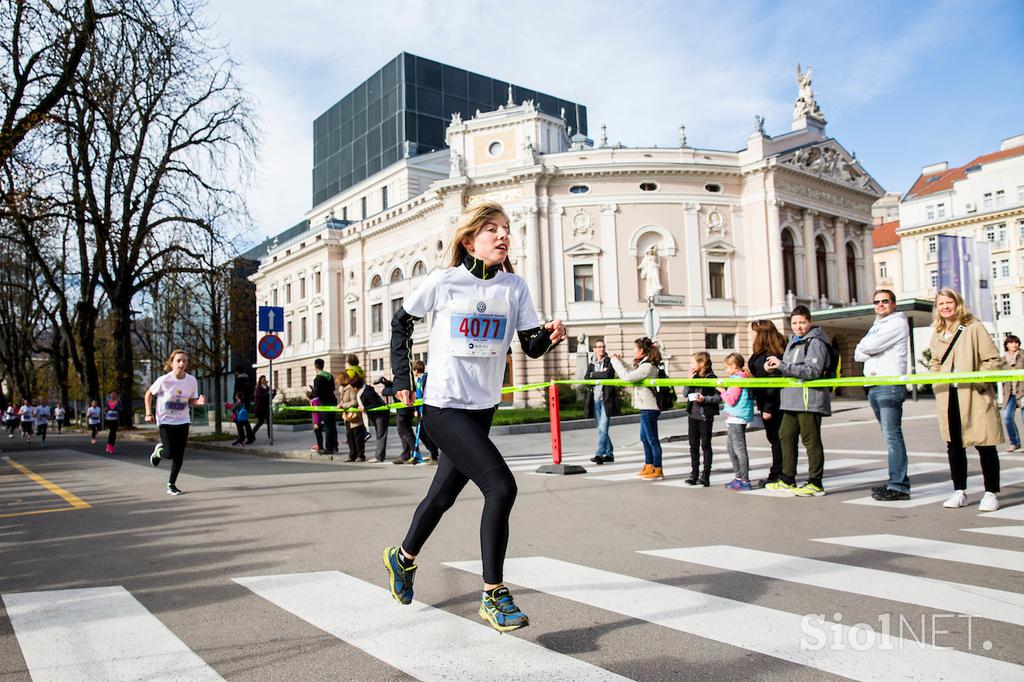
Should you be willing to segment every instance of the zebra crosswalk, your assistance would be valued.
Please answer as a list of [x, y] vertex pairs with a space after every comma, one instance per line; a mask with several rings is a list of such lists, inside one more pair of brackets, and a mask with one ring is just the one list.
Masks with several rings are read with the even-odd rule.
[[[640, 623], [718, 643], [723, 661], [735, 660], [735, 650], [777, 659], [797, 668], [859, 680], [939, 680], [968, 671], [980, 679], [1024, 679], [1024, 660], [1016, 646], [995, 651], [967, 642], [954, 646], [914, 635], [866, 632], [864, 623], [852, 625], [802, 612], [771, 589], [761, 604], [733, 599], [650, 577], [663, 574], [666, 561], [723, 571], [702, 576], [707, 586], [732, 574], [757, 576], [814, 596], [810, 603], [834, 605], [846, 603], [837, 593], [880, 601], [879, 614], [892, 613], [893, 603], [986, 620], [986, 632], [1010, 632], [1003, 641], [1019, 642], [1024, 620], [1024, 593], [929, 577], [929, 566], [962, 563], [1015, 572], [1024, 571], [1024, 552], [982, 546], [986, 537], [976, 536], [963, 543], [885, 534], [819, 538], [815, 542], [873, 552], [896, 553], [930, 560], [913, 571], [865, 568], [834, 557], [825, 560], [731, 545], [663, 548], [637, 551], [644, 577], [544, 556], [513, 557], [505, 561], [506, 582], [531, 591], [517, 595], [524, 610], [566, 614], [564, 622], [539, 624], [546, 634], [531, 638], [533, 628], [508, 636], [499, 635], [480, 621], [451, 612], [450, 597], [436, 606], [422, 600], [403, 607], [393, 601], [381, 575], [369, 580], [338, 571], [235, 577], [230, 580], [276, 608], [270, 617], [303, 621], [353, 648], [349, 655], [370, 657], [419, 680], [481, 680], [499, 678], [511, 680], [624, 680], [629, 678], [603, 667], [633, 656], [632, 652], [610, 651], [587, 662], [553, 632], [587, 630], [600, 610], [625, 623]], [[32, 680], [58, 682], [69, 680], [220, 680], [222, 676], [122, 586], [0, 594]], [[441, 566], [479, 576], [480, 561], [446, 561]]]

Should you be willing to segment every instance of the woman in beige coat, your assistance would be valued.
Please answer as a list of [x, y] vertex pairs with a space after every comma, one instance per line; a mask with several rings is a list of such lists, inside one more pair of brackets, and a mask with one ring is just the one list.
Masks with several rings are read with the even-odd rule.
[[[966, 507], [967, 467], [966, 446], [975, 446], [979, 452], [986, 491], [979, 505], [979, 511], [994, 511], [998, 509], [999, 463], [996, 446], [1004, 441], [994, 383], [971, 383], [958, 385], [940, 384], [935, 387], [940, 433], [946, 442], [954, 493], [942, 506], [949, 508]], [[936, 296], [934, 314], [934, 332], [930, 344], [932, 372], [964, 372], [999, 370], [1003, 360], [984, 326], [966, 308], [960, 294], [950, 289], [941, 289]], [[953, 349], [946, 355], [951, 343]], [[962, 332], [956, 336], [962, 326]]]

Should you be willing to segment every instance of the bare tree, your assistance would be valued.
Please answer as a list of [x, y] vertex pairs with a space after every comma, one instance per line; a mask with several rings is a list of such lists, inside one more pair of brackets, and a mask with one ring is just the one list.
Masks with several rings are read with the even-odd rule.
[[6, 164], [19, 145], [33, 129], [40, 125], [66, 94], [76, 75], [100, 19], [92, 0], [66, 4], [20, 0], [10, 0], [0, 4], [0, 101], [5, 111], [0, 125], [0, 166]]
[[[114, 342], [116, 385], [129, 414], [134, 391], [133, 303], [171, 271], [204, 273], [205, 244], [216, 232], [211, 221], [194, 207], [216, 204], [219, 214], [245, 214], [240, 192], [252, 158], [256, 138], [249, 100], [234, 78], [234, 64], [221, 49], [207, 44], [194, 4], [181, 0], [155, 8], [145, 21], [113, 20], [98, 27], [79, 83], [69, 91], [67, 151], [72, 163], [70, 206], [79, 225], [80, 253], [91, 253], [91, 262], [80, 267], [82, 282], [98, 281], [109, 299]], [[85, 291], [79, 301], [78, 319], [83, 353], [87, 352], [86, 326], [94, 324], [99, 311], [85, 308], [91, 299]]]

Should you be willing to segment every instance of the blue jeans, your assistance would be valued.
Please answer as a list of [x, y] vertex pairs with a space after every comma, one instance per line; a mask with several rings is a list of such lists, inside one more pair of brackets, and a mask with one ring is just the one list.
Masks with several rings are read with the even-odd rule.
[[868, 393], [869, 404], [881, 426], [883, 436], [887, 444], [889, 477], [887, 488], [900, 492], [910, 493], [910, 481], [907, 473], [908, 459], [901, 426], [903, 406], [906, 395], [906, 387], [899, 385], [893, 386], [874, 386], [869, 388]]
[[[605, 408], [603, 400], [594, 400], [593, 404], [594, 408], [594, 416], [598, 435], [596, 455], [606, 457], [614, 457], [613, 446], [608, 433], [610, 420], [607, 412]], [[603, 388], [599, 386], [595, 389], [600, 390]]]
[[1020, 445], [1019, 435], [1015, 423], [1015, 412], [1017, 405], [1017, 399], [1016, 395], [1012, 394], [1006, 397], [1006, 404], [1003, 411], [1003, 419], [1009, 441], [1012, 445], [1016, 446]]
[[660, 415], [660, 410], [640, 410], [640, 437], [643, 445], [645, 457], [645, 463], [659, 468], [662, 467], [662, 450], [659, 439], [658, 432], [658, 419]]

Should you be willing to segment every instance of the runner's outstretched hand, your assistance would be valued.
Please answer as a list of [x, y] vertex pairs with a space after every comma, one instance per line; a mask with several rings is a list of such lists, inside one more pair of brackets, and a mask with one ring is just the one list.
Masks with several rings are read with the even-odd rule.
[[551, 332], [550, 339], [552, 345], [553, 345], [563, 340], [566, 336], [566, 331], [563, 322], [558, 319], [545, 323], [545, 329]]

